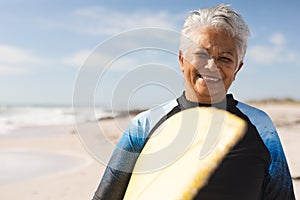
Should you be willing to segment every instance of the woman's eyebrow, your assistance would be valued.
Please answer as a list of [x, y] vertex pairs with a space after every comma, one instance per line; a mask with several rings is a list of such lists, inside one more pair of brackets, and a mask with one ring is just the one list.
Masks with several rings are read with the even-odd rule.
[[225, 50], [227, 51], [223, 51], [222, 54], [230, 54], [231, 56], [235, 56], [234, 55], [232, 50]]
[[194, 52], [196, 53], [199, 52], [204, 52], [208, 53], [207, 49], [199, 47], [197, 48], [196, 48]]

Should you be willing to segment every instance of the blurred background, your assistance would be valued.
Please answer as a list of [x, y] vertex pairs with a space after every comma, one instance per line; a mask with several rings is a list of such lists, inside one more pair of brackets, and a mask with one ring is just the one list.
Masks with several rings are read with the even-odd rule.
[[[78, 116], [76, 123], [87, 123], [101, 119], [112, 119], [116, 113], [110, 111], [116, 107], [118, 112], [135, 109], [146, 109], [182, 94], [184, 85], [177, 58], [178, 36], [185, 18], [190, 11], [219, 4], [225, 2], [220, 0], [184, 0], [153, 0], [149, 1], [127, 0], [63, 0], [26, 0], [0, 0], [0, 148], [0, 163], [10, 163], [0, 167], [0, 174], [7, 174], [0, 179], [0, 193], [7, 199], [18, 199], [14, 191], [18, 187], [23, 199], [86, 199], [96, 187], [99, 177], [94, 174], [103, 172], [97, 163], [81, 171], [71, 180], [63, 170], [78, 165], [82, 160], [72, 154], [84, 155], [85, 166], [93, 162], [84, 153], [79, 141], [68, 133], [76, 133], [74, 126], [74, 113]], [[231, 0], [227, 2], [243, 16], [251, 31], [251, 36], [243, 67], [230, 90], [236, 98], [242, 101], [282, 101], [295, 103], [300, 100], [299, 84], [300, 62], [300, 34], [299, 17], [300, 0], [255, 0], [249, 1]], [[73, 96], [79, 76], [85, 72], [83, 68], [91, 60], [94, 67], [98, 69], [99, 81], [86, 89], [92, 89], [93, 97], [81, 95], [82, 99], [93, 98], [89, 106], [96, 106], [91, 116], [91, 111], [82, 107], [75, 112], [72, 108]], [[46, 186], [42, 187], [49, 179], [19, 183], [18, 179], [29, 180], [29, 177], [38, 177], [42, 174], [57, 172], [62, 170], [65, 177], [61, 183], [65, 186], [55, 187], [56, 179], [51, 180], [54, 194], [48, 194]], [[124, 49], [130, 51], [135, 44], [142, 43], [147, 40], [155, 42], [168, 42], [172, 46], [170, 51], [145, 49], [120, 55], [118, 51]], [[141, 32], [127, 40], [114, 41], [122, 34], [146, 27], [161, 29], [177, 34], [163, 34], [148, 38], [149, 32]], [[81, 194], [78, 189], [71, 189], [66, 186], [76, 181], [88, 185]], [[295, 123], [300, 122], [300, 111], [295, 111], [293, 117]], [[17, 175], [13, 169], [20, 170], [21, 163], [29, 163]], [[67, 164], [52, 166], [53, 162], [58, 163], [63, 161]], [[119, 134], [115, 134], [109, 138], [115, 141]], [[282, 113], [290, 112], [293, 108], [283, 109]], [[52, 153], [63, 153], [67, 154], [53, 156]], [[103, 61], [111, 65], [102, 66]], [[43, 152], [46, 154], [36, 154], [31, 152]], [[105, 50], [104, 44], [110, 44]], [[298, 132], [299, 125], [293, 132]], [[128, 124], [130, 118], [123, 123]], [[69, 192], [75, 192], [72, 197]], [[287, 144], [292, 140], [287, 139]], [[272, 107], [273, 113], [277, 114]]]

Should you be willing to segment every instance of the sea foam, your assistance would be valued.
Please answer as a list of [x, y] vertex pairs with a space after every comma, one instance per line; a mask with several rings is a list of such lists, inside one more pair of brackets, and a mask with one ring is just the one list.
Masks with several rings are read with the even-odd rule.
[[[74, 113], [73, 107], [69, 107], [35, 106], [2, 106], [0, 109], [0, 134], [6, 134], [16, 129], [24, 127], [44, 126], [55, 125], [67, 125], [97, 120], [101, 118], [109, 117], [113, 117], [113, 113], [100, 108], [93, 109], [89, 108], [76, 108]], [[76, 120], [74, 119], [76, 115]]]

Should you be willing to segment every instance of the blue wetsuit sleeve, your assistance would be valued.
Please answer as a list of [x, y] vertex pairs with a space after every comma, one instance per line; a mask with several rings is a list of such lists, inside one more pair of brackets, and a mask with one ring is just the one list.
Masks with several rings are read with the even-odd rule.
[[281, 143], [276, 130], [268, 133], [269, 138], [265, 138], [265, 142], [270, 152], [271, 156], [271, 162], [269, 168], [269, 173], [265, 183], [265, 199], [270, 200], [294, 200], [295, 198], [293, 188], [292, 180], [287, 162]]
[[123, 134], [118, 143], [113, 153], [107, 166], [101, 181], [94, 195], [93, 200], [122, 200], [127, 188], [134, 166], [139, 155], [143, 148], [146, 139], [145, 134], [148, 130], [147, 124], [143, 123], [139, 120], [133, 120], [133, 121]]
[[263, 111], [250, 106], [243, 103], [239, 102], [237, 106], [250, 120], [257, 129], [260, 135], [270, 154], [271, 161], [268, 168], [268, 173], [265, 179], [264, 186], [264, 200], [294, 200], [295, 198], [292, 181], [288, 165], [283, 148], [282, 147], [281, 142], [275, 127], [270, 117]]

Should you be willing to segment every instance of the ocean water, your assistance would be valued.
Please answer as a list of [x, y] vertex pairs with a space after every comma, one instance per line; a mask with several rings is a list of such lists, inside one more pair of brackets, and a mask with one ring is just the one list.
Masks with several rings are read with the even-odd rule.
[[114, 117], [113, 113], [105, 110], [101, 108], [92, 109], [83, 107], [74, 109], [71, 107], [37, 106], [0, 106], [0, 134], [8, 134], [13, 131], [20, 128], [25, 127], [43, 126], [56, 125], [68, 125], [85, 122], [92, 121], [102, 118], [109, 117]]

